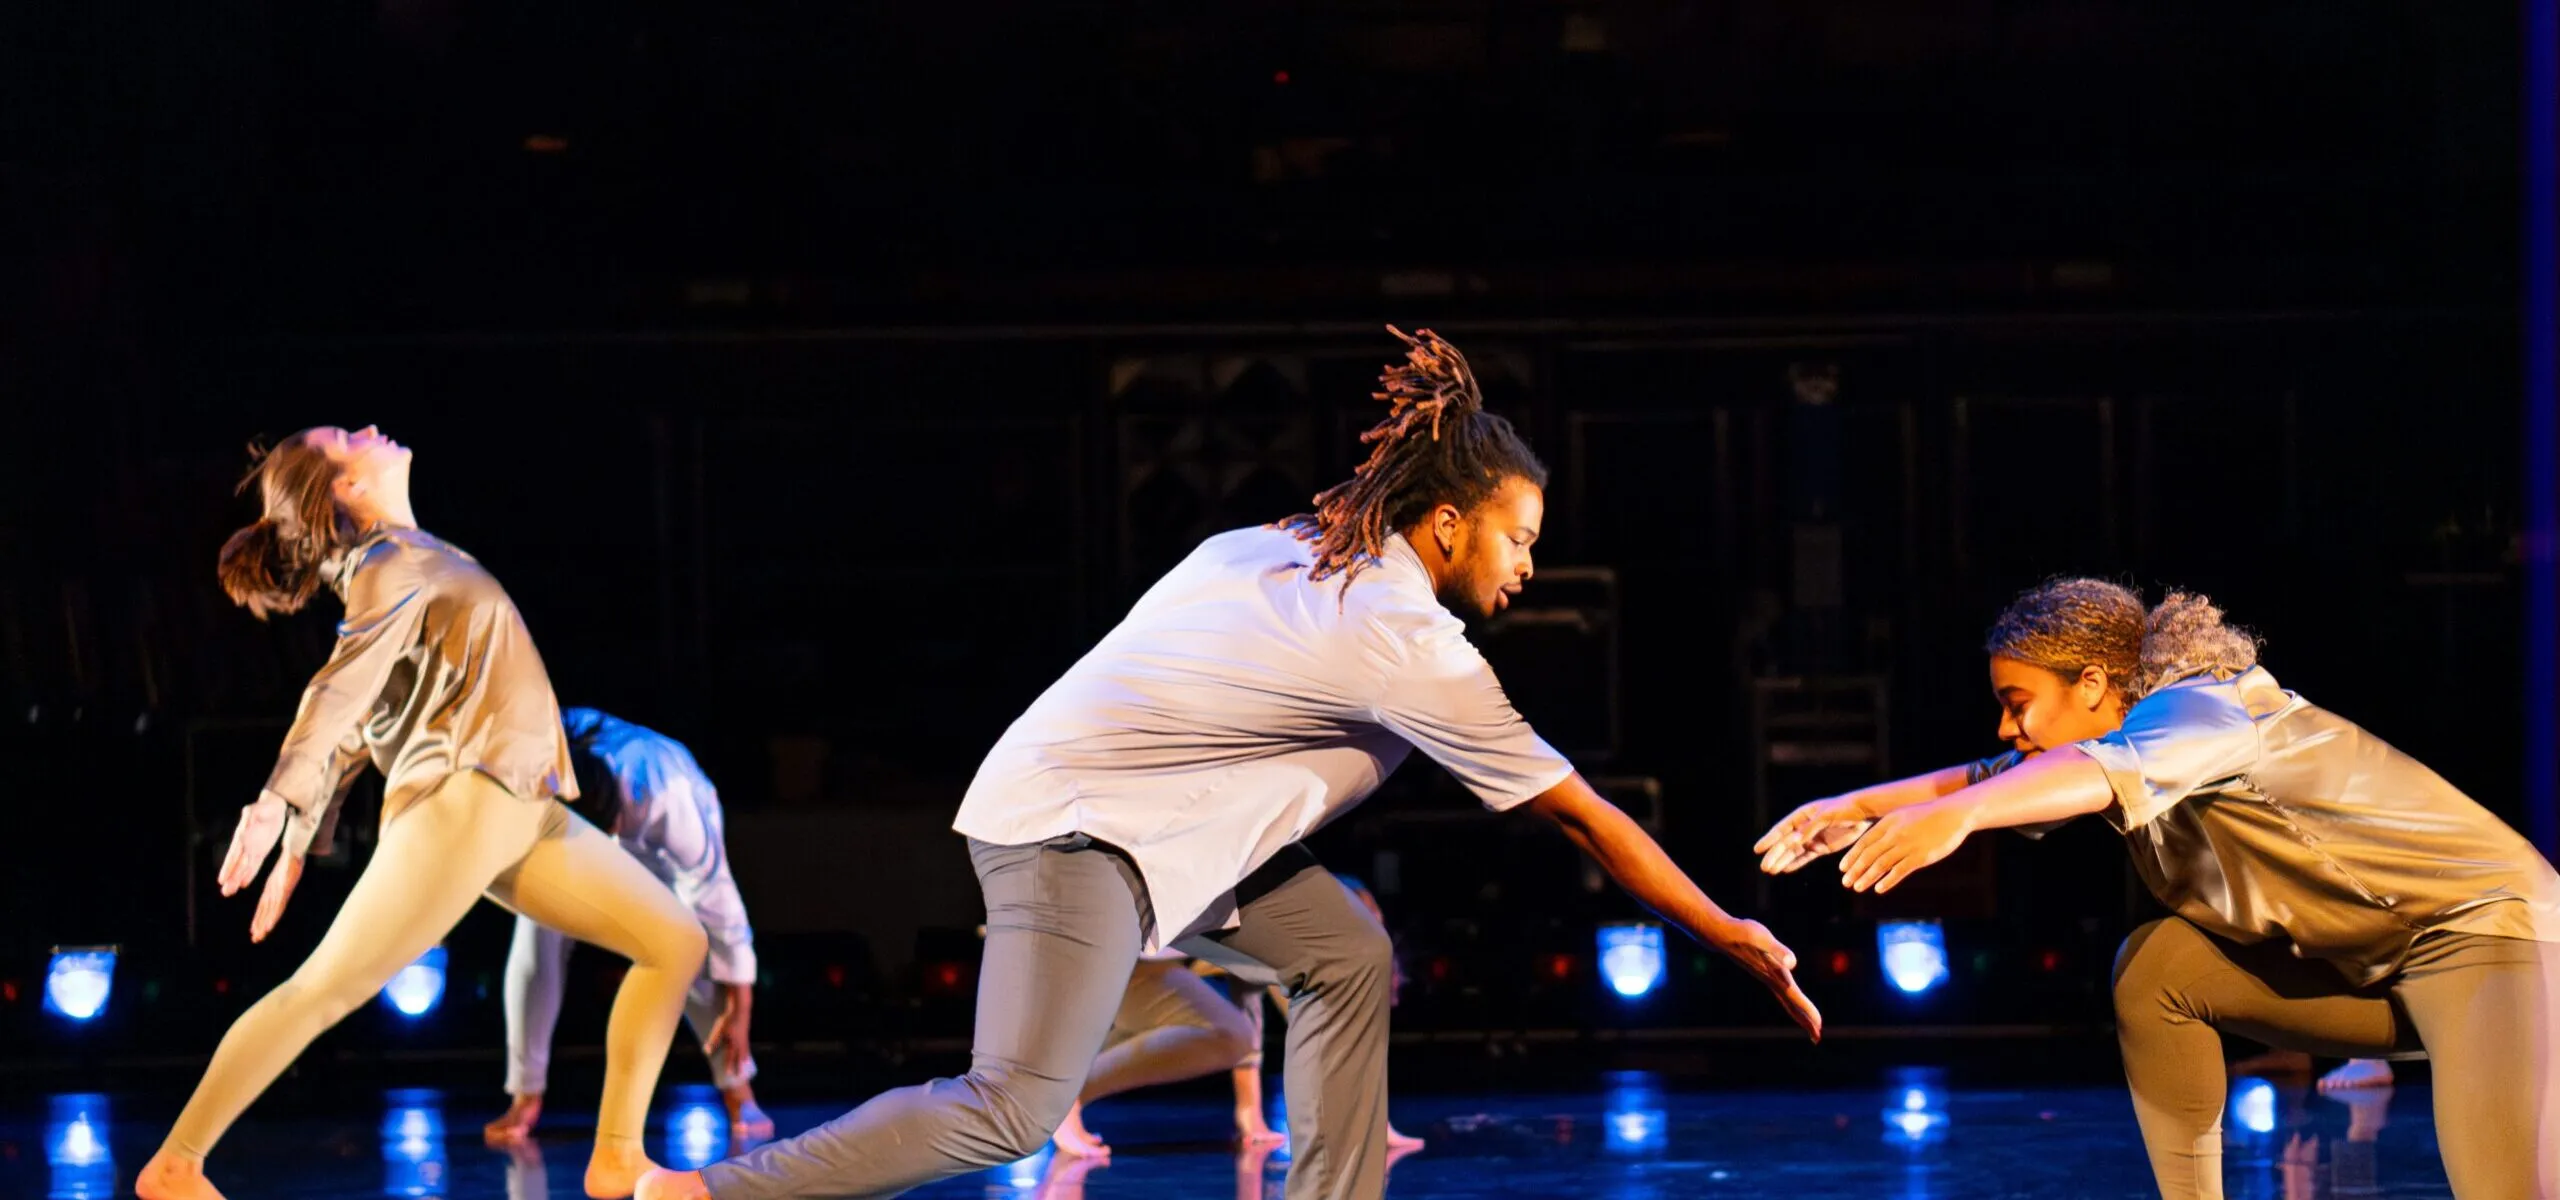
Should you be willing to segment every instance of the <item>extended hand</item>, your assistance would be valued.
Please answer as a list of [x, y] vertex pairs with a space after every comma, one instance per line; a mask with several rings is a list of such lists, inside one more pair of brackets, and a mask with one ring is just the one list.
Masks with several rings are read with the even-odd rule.
[[1822, 1020], [1820, 1012], [1794, 981], [1792, 974], [1798, 957], [1757, 921], [1740, 919], [1710, 943], [1760, 980], [1776, 996], [1791, 1018], [1817, 1043], [1821, 1040]]
[[721, 989], [723, 999], [721, 1008], [712, 1028], [705, 1036], [706, 1049], [718, 1051], [726, 1055], [724, 1066], [732, 1072], [750, 1059], [750, 1038], [751, 992], [748, 986], [722, 984]]
[[1773, 826], [1752, 848], [1763, 855], [1760, 869], [1769, 874], [1790, 873], [1815, 860], [1840, 850], [1855, 842], [1872, 822], [1873, 816], [1853, 801], [1835, 798], [1806, 803]]
[[243, 808], [240, 820], [218, 876], [221, 893], [226, 897], [236, 894], [253, 881], [282, 836], [290, 810], [281, 797], [262, 791], [256, 802]]
[[252, 942], [261, 942], [275, 927], [303, 871], [304, 858], [289, 852], [279, 856], [263, 890], [251, 926]]
[[1947, 858], [1973, 830], [1973, 806], [1940, 801], [1905, 808], [1878, 819], [1843, 859], [1842, 869], [1843, 885], [1857, 891], [1888, 892], [1912, 874]]

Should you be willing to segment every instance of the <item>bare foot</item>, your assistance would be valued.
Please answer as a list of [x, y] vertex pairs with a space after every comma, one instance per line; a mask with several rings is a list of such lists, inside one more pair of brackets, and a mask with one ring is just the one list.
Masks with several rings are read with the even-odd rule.
[[1104, 1141], [1086, 1129], [1081, 1120], [1081, 1103], [1073, 1108], [1053, 1135], [1052, 1142], [1060, 1153], [1072, 1156], [1105, 1159], [1110, 1156], [1110, 1149]]
[[2387, 1061], [2357, 1058], [2320, 1077], [2318, 1087], [2323, 1093], [2365, 1088], [2389, 1088], [2394, 1082], [2393, 1069]]
[[1388, 1141], [1391, 1151], [1403, 1151], [1408, 1152], [1421, 1149], [1426, 1144], [1424, 1140], [1404, 1134], [1390, 1127], [1388, 1133]]
[[135, 1178], [135, 1194], [142, 1200], [223, 1200], [223, 1194], [206, 1179], [201, 1162], [182, 1158], [162, 1148], [145, 1165]]
[[2299, 1051], [2271, 1050], [2265, 1053], [2231, 1063], [2229, 1070], [2232, 1075], [2284, 1075], [2307, 1074], [2313, 1066], [2311, 1055]]
[[592, 1200], [621, 1200], [634, 1196], [638, 1181], [657, 1167], [647, 1157], [637, 1140], [617, 1140], [610, 1142], [598, 1140], [585, 1175], [584, 1192]]
[[2350, 1113], [2347, 1140], [2352, 1143], [2373, 1143], [2387, 1126], [2393, 1089], [2386, 1085], [2377, 1087], [2362, 1087], [2331, 1094], [2330, 1098], [2348, 1106]]
[[772, 1120], [757, 1103], [749, 1087], [742, 1085], [733, 1090], [723, 1090], [721, 1096], [729, 1117], [732, 1141], [759, 1142], [773, 1138], [775, 1128]]
[[653, 1169], [640, 1178], [634, 1200], [712, 1200], [699, 1172], [677, 1172], [664, 1169]]
[[501, 1147], [523, 1141], [530, 1136], [542, 1110], [542, 1098], [538, 1095], [520, 1095], [513, 1098], [508, 1109], [504, 1113], [484, 1127], [484, 1142], [493, 1147]]
[[1060, 1154], [1054, 1155], [1034, 1195], [1034, 1200], [1078, 1200], [1082, 1197], [1085, 1177], [1091, 1170], [1108, 1166], [1107, 1157], [1098, 1158]]
[[1271, 1128], [1260, 1110], [1252, 1108], [1241, 1108], [1234, 1112], [1239, 1145], [1247, 1148], [1276, 1146], [1287, 1142], [1287, 1135]]

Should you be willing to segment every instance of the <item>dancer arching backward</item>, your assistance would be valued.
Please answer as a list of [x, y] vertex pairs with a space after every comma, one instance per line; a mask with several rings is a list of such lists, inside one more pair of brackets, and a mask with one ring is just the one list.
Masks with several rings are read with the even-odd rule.
[[2323, 1055], [2370, 1058], [2422, 1050], [2435, 1062], [2437, 1134], [2453, 1192], [2466, 1200], [2560, 1197], [2560, 877], [2531, 845], [2435, 773], [2357, 726], [2282, 688], [2258, 662], [2257, 644], [2201, 597], [2175, 592], [2149, 613], [2129, 590], [2078, 578], [2031, 590], [2004, 611], [1988, 636], [1991, 677], [2012, 751], [1998, 758], [1802, 807], [1763, 838], [1764, 868], [1783, 872], [1850, 843], [1843, 883], [1883, 891], [1948, 855], [1975, 829], [2042, 825], [2097, 812], [2124, 833], [2138, 873], [2175, 915], [2134, 931], [2115, 967], [2115, 1001], [2127, 1078], [2160, 1190], [2172, 1199], [2221, 1196], [2221, 1120], [2227, 1088], [2217, 1031]]
[[293, 977], [258, 1001], [230, 1029], [166, 1142], [135, 1181], [144, 1200], [216, 1197], [202, 1163], [221, 1135], [312, 1039], [376, 993], [401, 968], [435, 945], [481, 896], [633, 960], [613, 1010], [597, 1140], [584, 1181], [591, 1197], [627, 1196], [648, 1165], [641, 1148], [647, 1108], [688, 988], [702, 968], [705, 933], [662, 882], [555, 798], [576, 796], [559, 710], [540, 656], [507, 593], [472, 557], [417, 528], [407, 492], [411, 452], [372, 430], [305, 430], [263, 456], [252, 474], [265, 514], [224, 545], [219, 572], [227, 593], [258, 616], [298, 610], [325, 581], [346, 608], [334, 653], [308, 686], [267, 787], [244, 811], [219, 879], [226, 895], [251, 883], [281, 838], [284, 845], [251, 922], [253, 941], [270, 933], [298, 881], [308, 847], [326, 836], [348, 785], [368, 762], [386, 774], [381, 834], [369, 861], [320, 944]]
[[1376, 1198], [1386, 1163], [1385, 1072], [1390, 945], [1377, 922], [1319, 865], [1274, 878], [1255, 869], [1370, 794], [1416, 745], [1498, 811], [1523, 807], [1557, 824], [1642, 902], [1755, 973], [1809, 1031], [1820, 1018], [1790, 977], [1795, 957], [1755, 922], [1735, 919], [1713, 904], [1632, 820], [1597, 794], [1519, 718], [1459, 619], [1491, 617], [1528, 579], [1543, 512], [1544, 469], [1507, 422], [1486, 412], [1463, 357], [1426, 331], [1383, 379], [1389, 417], [1363, 438], [1375, 448], [1353, 478], [1319, 496], [1314, 514], [1211, 537], [1142, 597], [1121, 624], [1031, 706], [989, 753], [958, 812], [989, 908], [973, 1062], [967, 1075], [888, 1093], [830, 1124], [688, 1176], [652, 1174], [643, 1196], [880, 1196], [1035, 1152], [1064, 1119], [1108, 1033], [1139, 954], [1173, 945], [1216, 962], [1265, 966], [1292, 996], [1286, 1077], [1294, 1200]]
[[[702, 1043], [735, 1137], [745, 1140], [771, 1137], [773, 1124], [756, 1103], [750, 1082], [756, 1070], [749, 1048], [752, 993], [757, 971], [751, 928], [726, 855], [723, 811], [714, 785], [682, 743], [654, 731], [586, 707], [563, 712], [579, 795], [572, 807], [667, 885], [696, 916], [710, 939], [704, 974], [688, 991], [684, 1016]], [[492, 1145], [527, 1137], [541, 1113], [552, 1037], [561, 1005], [570, 938], [519, 915], [505, 975], [510, 1108], [483, 1130]]]

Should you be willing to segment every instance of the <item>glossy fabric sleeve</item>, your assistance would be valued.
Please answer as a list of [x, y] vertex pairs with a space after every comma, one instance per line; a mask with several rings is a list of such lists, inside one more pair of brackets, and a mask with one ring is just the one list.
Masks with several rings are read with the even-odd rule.
[[302, 839], [305, 846], [328, 824], [355, 766], [341, 757], [347, 744], [360, 741], [361, 726], [375, 706], [389, 677], [414, 643], [428, 601], [414, 572], [404, 566], [396, 543], [378, 543], [355, 569], [346, 594], [347, 609], [332, 656], [307, 686], [266, 787], [295, 809], [295, 822], [310, 827]]
[[2184, 800], [2244, 775], [2255, 766], [2261, 749], [2257, 725], [2232, 683], [2207, 679], [2165, 687], [2135, 705], [2118, 731], [2075, 746], [2103, 768], [2116, 801], [2104, 817], [2121, 831], [2139, 829]]

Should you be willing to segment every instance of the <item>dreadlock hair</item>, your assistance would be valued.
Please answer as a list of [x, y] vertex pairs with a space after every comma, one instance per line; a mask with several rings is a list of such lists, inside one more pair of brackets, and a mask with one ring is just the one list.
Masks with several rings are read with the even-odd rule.
[[1313, 580], [1341, 574], [1346, 584], [1383, 552], [1387, 540], [1444, 502], [1466, 513], [1489, 499], [1507, 480], [1517, 477], [1544, 488], [1548, 471], [1507, 419], [1483, 410], [1483, 397], [1462, 353], [1427, 328], [1412, 336], [1390, 325], [1388, 331], [1407, 345], [1406, 362], [1383, 367], [1377, 399], [1389, 402], [1388, 416], [1360, 436], [1362, 444], [1375, 446], [1351, 478], [1316, 495], [1314, 511], [1289, 517], [1276, 526], [1314, 544]]

